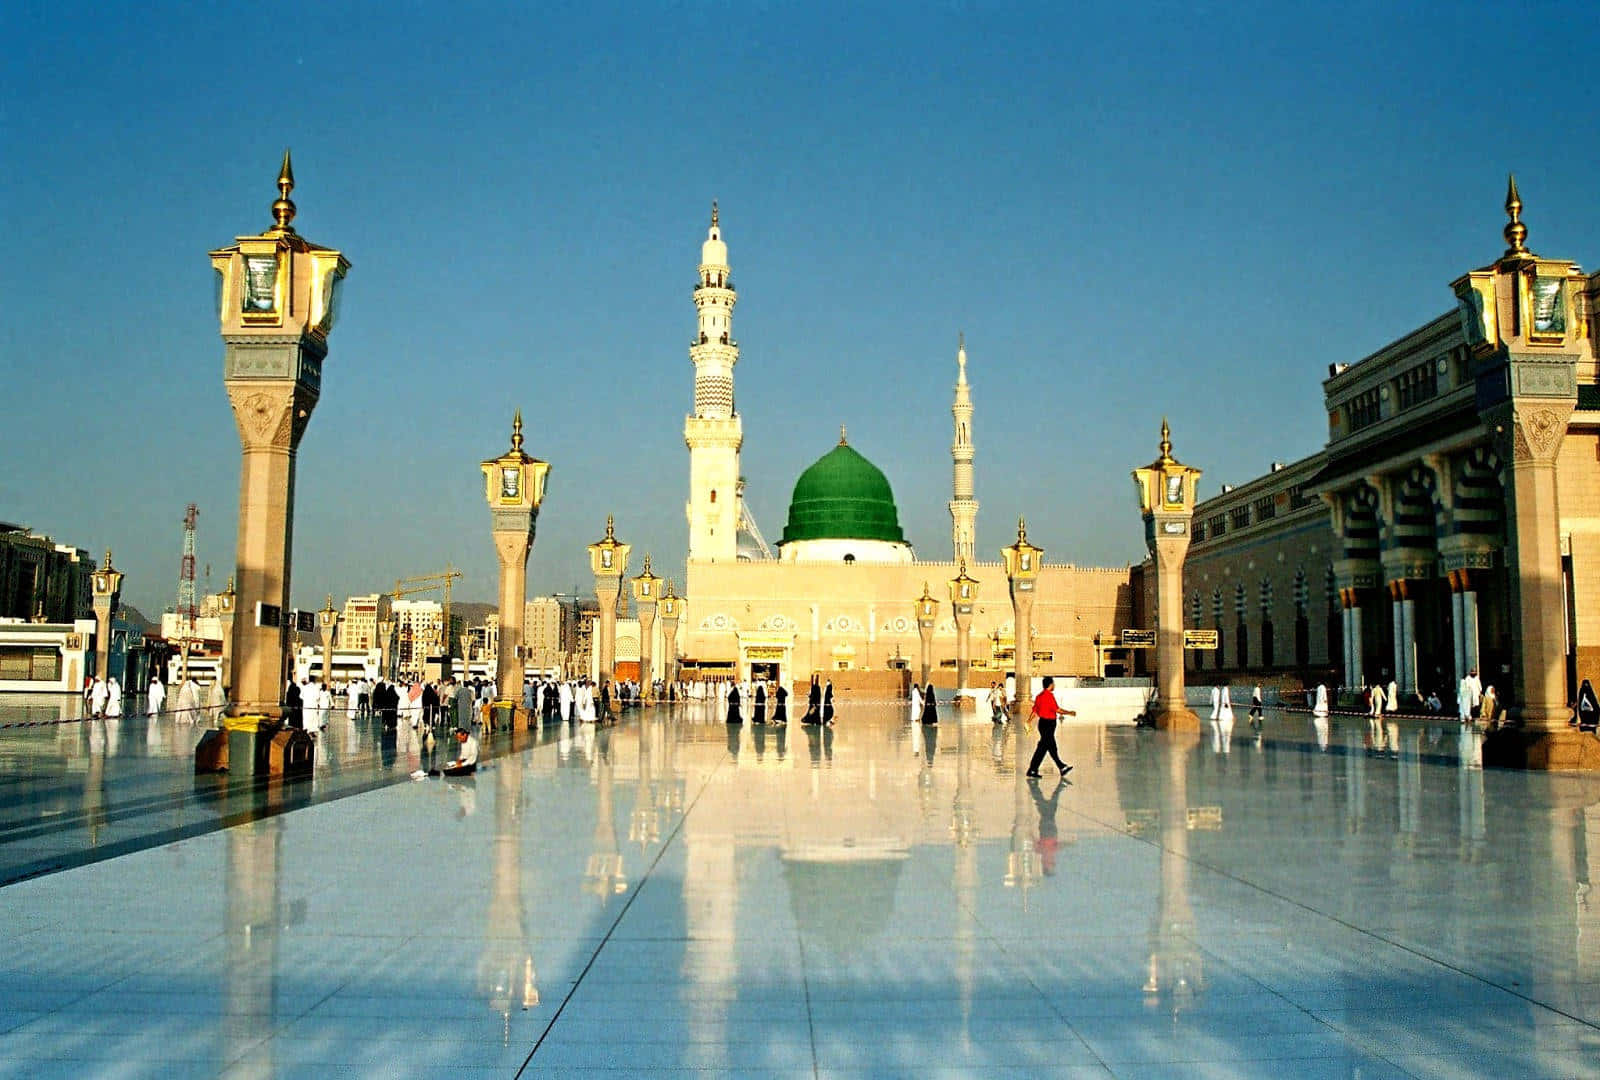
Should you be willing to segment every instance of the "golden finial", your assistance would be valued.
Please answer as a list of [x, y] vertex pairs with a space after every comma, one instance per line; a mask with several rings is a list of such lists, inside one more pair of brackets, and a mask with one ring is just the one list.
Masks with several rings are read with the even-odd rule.
[[290, 151], [286, 148], [277, 182], [280, 197], [273, 203], [272, 210], [277, 230], [284, 232], [294, 232], [290, 223], [296, 214], [296, 206], [288, 197], [294, 186]]
[[1023, 543], [1027, 541], [1025, 518], [1019, 515], [1018, 524], [1018, 534], [1017, 539], [1018, 543]]
[[651, 555], [647, 552], [644, 557], [642, 576], [651, 576]]
[[326, 597], [324, 611], [331, 612], [334, 610], [332, 603], [332, 599], [331, 594], [327, 594]]
[[847, 433], [845, 424], [841, 424], [840, 429], [840, 436], [838, 445], [843, 446], [847, 445]]
[[615, 542], [614, 529], [614, 519], [613, 515], [608, 513], [607, 520], [605, 541]]
[[524, 440], [522, 433], [523, 423], [519, 407], [515, 412], [514, 417], [513, 430], [511, 442], [512, 450], [520, 453]]
[[224, 590], [225, 594], [231, 595], [235, 593], [235, 579], [233, 575], [230, 575], [228, 579], [226, 589]]
[[668, 578], [666, 585], [666, 591], [665, 596], [671, 598], [675, 598], [675, 586], [673, 578]]
[[920, 599], [925, 600], [931, 600], [932, 597], [929, 584], [926, 580], [924, 583], [924, 591]]
[[1171, 453], [1172, 447], [1170, 435], [1170, 429], [1167, 418], [1163, 417], [1161, 432], [1160, 450], [1161, 454], [1160, 463], [1164, 465], [1174, 463]]
[[1510, 221], [1502, 232], [1509, 245], [1504, 257], [1523, 256], [1531, 254], [1525, 245], [1528, 230], [1521, 220], [1521, 213], [1523, 206], [1513, 172], [1509, 178], [1505, 209]]
[[713, 199], [711, 210], [711, 228], [717, 228], [719, 224], [719, 210], [717, 200]]
[[104, 569], [109, 570], [113, 569], [112, 556], [112, 550], [109, 546], [105, 552]]

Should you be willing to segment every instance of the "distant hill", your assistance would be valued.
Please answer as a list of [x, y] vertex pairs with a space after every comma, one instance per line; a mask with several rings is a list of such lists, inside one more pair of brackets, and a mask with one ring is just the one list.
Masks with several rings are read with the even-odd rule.
[[126, 621], [136, 629], [144, 633], [159, 633], [160, 628], [159, 619], [153, 622], [135, 607], [126, 603], [121, 603], [118, 608], [119, 616]]
[[485, 621], [486, 616], [497, 612], [499, 607], [495, 604], [480, 602], [464, 602], [456, 601], [452, 603], [451, 612], [452, 616], [460, 618], [465, 626], [482, 625]]

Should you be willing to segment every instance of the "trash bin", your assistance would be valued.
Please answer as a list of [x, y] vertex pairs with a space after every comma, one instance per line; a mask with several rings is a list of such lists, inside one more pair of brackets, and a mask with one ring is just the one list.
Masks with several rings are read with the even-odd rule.
[[229, 742], [227, 732], [222, 729], [211, 729], [204, 732], [195, 749], [195, 771], [196, 775], [229, 771]]
[[242, 775], [253, 775], [265, 773], [267, 768], [267, 756], [272, 738], [282, 727], [271, 718], [258, 715], [224, 717], [223, 722], [228, 738], [228, 767], [231, 774]]
[[491, 706], [491, 724], [494, 731], [509, 731], [513, 728], [517, 706], [515, 702], [508, 700], [495, 700]]
[[268, 739], [267, 760], [267, 774], [274, 776], [292, 777], [311, 774], [314, 760], [314, 740], [307, 732], [298, 728], [285, 728], [277, 731]]

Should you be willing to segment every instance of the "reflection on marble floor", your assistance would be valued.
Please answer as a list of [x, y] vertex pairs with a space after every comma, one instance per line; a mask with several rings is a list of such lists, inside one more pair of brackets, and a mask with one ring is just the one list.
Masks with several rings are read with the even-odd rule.
[[1072, 783], [1019, 776], [1017, 732], [976, 721], [913, 728], [894, 709], [845, 715], [836, 729], [727, 727], [707, 712], [679, 707], [613, 728], [551, 729], [463, 781], [399, 783], [4, 887], [0, 961], [0, 1076], [490, 1076], [699, 1072], [761, 1076], [1586, 1076], [1600, 1063], [1600, 902], [1589, 891], [1600, 864], [1600, 786], [1592, 779], [1482, 770], [1474, 730], [1404, 721], [1372, 730], [1365, 719], [1271, 714], [1259, 735], [1247, 723], [1186, 738], [1100, 725], [1068, 726], [1060, 736]]

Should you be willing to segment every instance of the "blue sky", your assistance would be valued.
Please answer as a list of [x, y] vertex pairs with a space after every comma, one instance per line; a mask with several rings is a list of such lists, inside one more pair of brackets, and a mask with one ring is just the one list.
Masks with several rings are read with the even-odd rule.
[[174, 601], [184, 504], [200, 503], [200, 557], [220, 587], [233, 556], [239, 448], [224, 394], [208, 250], [266, 226], [281, 151], [294, 148], [300, 232], [353, 261], [317, 407], [299, 454], [294, 576], [297, 603], [373, 589], [453, 562], [467, 572], [458, 596], [490, 599], [495, 570], [476, 462], [502, 450], [514, 407], [528, 418], [528, 449], [554, 466], [530, 567], [530, 592], [564, 590], [588, 578], [583, 550], [614, 511], [620, 535], [682, 577], [692, 285], [710, 199], [719, 198], [739, 292], [737, 389], [752, 507], [769, 539], [781, 532], [793, 479], [835, 442], [839, 423], [892, 480], [908, 537], [929, 557], [949, 557], [949, 410], [957, 331], [965, 330], [971, 355], [982, 551], [992, 558], [1022, 512], [1051, 560], [1118, 566], [1143, 554], [1128, 468], [1152, 458], [1161, 414], [1170, 415], [1179, 456], [1205, 469], [1204, 493], [1316, 450], [1326, 429], [1320, 383], [1330, 362], [1354, 360], [1451, 307], [1450, 280], [1498, 256], [1506, 172], [1517, 170], [1534, 251], [1600, 264], [1599, 145], [1582, 94], [1600, 57], [1600, 24], [1590, 4], [1345, 4], [1304, 14], [1284, 5], [246, 5], [89, 7], [13, 4], [0, 83], [0, 205], [11, 253], [1, 269], [0, 371], [7, 387], [0, 515], [93, 550], [114, 546], [130, 600], [151, 613]]

